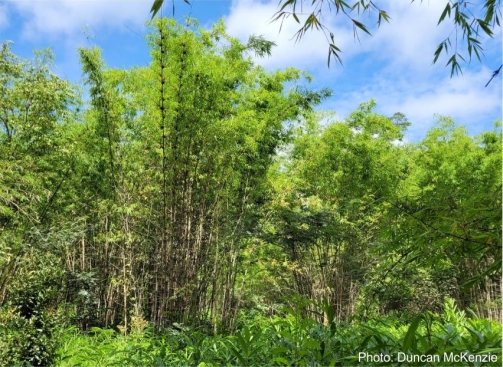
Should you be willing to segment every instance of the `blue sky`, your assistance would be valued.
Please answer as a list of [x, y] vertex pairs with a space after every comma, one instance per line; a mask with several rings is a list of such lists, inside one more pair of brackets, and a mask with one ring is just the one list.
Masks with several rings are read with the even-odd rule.
[[[314, 78], [312, 86], [316, 88], [327, 87], [333, 90], [333, 97], [320, 107], [336, 111], [340, 120], [362, 103], [373, 97], [377, 102], [377, 111], [387, 116], [400, 112], [404, 113], [412, 123], [406, 138], [411, 141], [420, 140], [436, 120], [436, 114], [450, 116], [472, 134], [492, 129], [494, 121], [502, 115], [502, 76], [496, 77], [488, 87], [483, 87], [502, 62], [502, 28], [497, 28], [492, 39], [482, 38], [485, 55], [481, 63], [475, 59], [469, 64], [463, 64], [463, 75], [450, 77], [446, 54], [442, 55], [437, 64], [432, 65], [433, 55], [437, 45], [453, 31], [451, 23], [437, 25], [438, 19], [447, 1], [415, 1], [381, 0], [377, 2], [393, 19], [375, 30], [376, 14], [359, 18], [371, 27], [373, 37], [360, 33], [360, 42], [354, 38], [353, 29], [344, 17], [326, 13], [323, 20], [335, 34], [337, 47], [341, 48], [344, 67], [332, 62], [331, 69], [327, 69], [327, 43], [320, 32], [309, 32], [299, 44], [292, 39], [299, 26], [292, 19], [286, 20], [279, 33], [280, 22], [270, 23], [270, 19], [278, 9], [278, 1], [236, 0], [194, 0], [190, 6], [179, 0], [175, 3], [175, 18], [182, 21], [187, 15], [198, 19], [201, 26], [208, 27], [221, 17], [225, 20], [230, 34], [246, 42], [250, 34], [263, 35], [277, 44], [270, 58], [255, 60], [268, 70], [291, 67], [307, 70]], [[80, 83], [82, 74], [78, 60], [77, 47], [99, 46], [109, 67], [125, 68], [149, 64], [149, 54], [144, 38], [152, 0], [26, 0], [0, 1], [0, 41], [13, 40], [12, 50], [21, 57], [31, 57], [33, 49], [51, 48], [56, 56], [54, 70], [59, 76]], [[166, 0], [163, 10], [164, 14], [171, 15], [173, 2]]]

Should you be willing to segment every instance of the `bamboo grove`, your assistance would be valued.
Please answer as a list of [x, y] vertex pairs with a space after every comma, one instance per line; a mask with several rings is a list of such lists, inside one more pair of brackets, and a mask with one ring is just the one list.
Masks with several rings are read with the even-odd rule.
[[[169, 322], [192, 322], [204, 320], [220, 320], [225, 326], [237, 316], [232, 313], [238, 254], [242, 247], [245, 228], [253, 226], [252, 209], [261, 196], [260, 189], [275, 149], [284, 137], [282, 121], [299, 118], [304, 111], [300, 103], [307, 98], [295, 90], [284, 96], [282, 82], [298, 79], [299, 74], [295, 71], [267, 75], [242, 57], [243, 46], [228, 37], [220, 55], [214, 38], [226, 37], [222, 29], [215, 28], [213, 35], [203, 33], [200, 38], [177, 25], [163, 21], [157, 25], [150, 39], [153, 61], [150, 68], [109, 76], [103, 71], [97, 50], [80, 50], [92, 97], [95, 135], [93, 145], [100, 153], [99, 176], [91, 180], [102, 184], [92, 196], [100, 199], [100, 207], [92, 208], [91, 213], [103, 221], [89, 223], [97, 233], [82, 241], [82, 247], [68, 256], [83, 270], [101, 269], [104, 292], [97, 307], [106, 310], [101, 317], [105, 324], [112, 325], [122, 320], [126, 328], [132, 309], [137, 316], [146, 313], [157, 326]], [[142, 156], [144, 161], [132, 160], [136, 156]]]
[[[276, 148], [287, 137], [282, 122], [299, 119], [314, 107], [315, 102], [328, 94], [292, 89], [284, 93], [284, 83], [299, 80], [301, 73], [295, 70], [267, 74], [242, 55], [255, 50], [226, 36], [221, 23], [210, 32], [193, 33], [167, 20], [155, 24], [149, 40], [152, 48], [152, 65], [128, 71], [107, 70], [97, 49], [80, 49], [80, 55], [90, 95], [90, 107], [84, 113], [84, 123], [72, 124], [72, 146], [66, 146], [68, 161], [57, 163], [64, 170], [44, 187], [53, 197], [47, 203], [52, 218], [34, 213], [32, 221], [47, 230], [64, 215], [68, 224], [79, 228], [71, 245], [63, 248], [70, 298], [84, 298], [75, 314], [80, 315], [83, 327], [96, 322], [106, 325], [115, 325], [122, 321], [126, 328], [131, 315], [148, 315], [149, 320], [160, 326], [168, 322], [194, 322], [198, 320], [216, 320], [227, 326], [237, 317], [233, 303], [239, 254], [246, 242], [244, 234], [257, 221], [256, 208], [264, 196], [266, 174]], [[51, 128], [64, 130], [54, 118]], [[58, 212], [58, 205], [66, 205], [65, 213]], [[57, 186], [68, 193], [51, 192]], [[71, 288], [85, 291], [73, 295]], [[72, 101], [64, 100], [60, 104], [61, 108]], [[20, 249], [17, 258], [24, 255], [24, 250]], [[7, 261], [5, 273], [11, 262]]]
[[122, 328], [127, 334], [135, 320], [146, 320], [158, 330], [174, 325], [200, 325], [215, 334], [235, 330], [243, 313], [275, 314], [281, 304], [297, 296], [325, 302], [337, 319], [440, 310], [446, 298], [453, 298], [462, 309], [470, 307], [483, 317], [501, 319], [501, 125], [474, 138], [444, 116], [419, 144], [402, 142], [409, 121], [400, 113], [388, 118], [374, 112], [375, 102], [366, 102], [341, 122], [332, 113], [314, 112], [315, 107], [330, 96], [330, 90], [309, 90], [310, 76], [296, 69], [268, 72], [253, 63], [250, 55], [266, 56], [273, 45], [260, 37], [251, 37], [247, 45], [227, 35], [222, 21], [209, 30], [198, 30], [163, 18], [150, 23], [151, 64], [126, 70], [107, 68], [97, 47], [79, 50], [88, 97], [84, 98], [76, 87], [50, 72], [51, 53], [39, 51], [33, 61], [19, 59], [4, 42], [0, 56], [2, 99], [0, 103], [0, 287], [1, 320], [7, 322], [70, 322], [85, 330], [93, 326]]

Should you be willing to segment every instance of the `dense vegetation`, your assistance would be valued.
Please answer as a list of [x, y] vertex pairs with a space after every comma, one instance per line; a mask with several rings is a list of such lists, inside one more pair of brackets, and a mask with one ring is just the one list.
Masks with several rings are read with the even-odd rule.
[[294, 68], [270, 73], [252, 63], [249, 53], [266, 54], [271, 44], [254, 38], [246, 45], [227, 35], [222, 22], [209, 31], [191, 29], [162, 18], [151, 23], [151, 65], [127, 70], [108, 69], [96, 48], [79, 50], [89, 98], [83, 98], [80, 89], [50, 72], [51, 52], [37, 52], [34, 60], [19, 59], [5, 42], [0, 50], [0, 243], [0, 360], [3, 365], [119, 366], [186, 365], [432, 365], [425, 357], [442, 356], [443, 365], [501, 365], [501, 125], [474, 138], [448, 118], [443, 116], [419, 143], [402, 142], [409, 123], [403, 113], [388, 117], [376, 114], [373, 100], [365, 103], [341, 122], [330, 112], [315, 112], [315, 108], [331, 91], [309, 89], [310, 76]]

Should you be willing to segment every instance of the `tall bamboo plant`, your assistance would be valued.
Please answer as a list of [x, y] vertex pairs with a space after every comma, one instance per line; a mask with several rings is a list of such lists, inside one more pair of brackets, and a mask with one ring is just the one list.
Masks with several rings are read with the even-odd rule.
[[283, 84], [298, 81], [304, 74], [292, 69], [271, 74], [254, 65], [248, 56], [249, 52], [261, 52], [269, 43], [264, 40], [244, 45], [226, 34], [223, 23], [217, 23], [210, 32], [180, 26], [171, 20], [160, 19], [151, 23], [152, 32], [148, 38], [153, 62], [147, 67], [124, 72], [105, 69], [97, 50], [81, 50], [82, 61], [88, 80], [92, 99], [87, 119], [93, 124], [83, 149], [88, 151], [96, 180], [87, 180], [89, 198], [96, 203], [91, 224], [95, 230], [80, 246], [81, 269], [98, 273], [97, 301], [103, 312], [99, 317], [107, 324], [121, 323], [127, 329], [127, 320], [133, 314], [146, 317], [159, 326], [174, 322], [199, 322], [210, 319], [214, 325], [231, 325], [237, 317], [235, 288], [236, 276], [241, 267], [240, 254], [245, 231], [252, 229], [257, 219], [257, 208], [264, 201], [266, 172], [277, 147], [288, 139], [283, 123], [299, 118], [327, 95], [328, 91], [313, 92], [295, 87], [287, 91]]

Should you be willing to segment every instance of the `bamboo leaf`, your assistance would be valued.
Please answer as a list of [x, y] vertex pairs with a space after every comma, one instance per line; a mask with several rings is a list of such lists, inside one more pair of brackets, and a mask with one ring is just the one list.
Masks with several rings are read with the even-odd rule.
[[486, 12], [484, 20], [488, 25], [490, 23], [494, 15], [495, 4], [495, 0], [487, 0], [485, 3], [484, 7], [487, 9]]
[[339, 62], [342, 66], [343, 65], [342, 60], [339, 54], [341, 51], [337, 46], [331, 43], [332, 44], [329, 44], [328, 58], [328, 62], [327, 63], [329, 68], [330, 66], [331, 58], [334, 57], [338, 63]]
[[441, 43], [440, 43], [437, 48], [434, 54], [433, 64], [435, 64], [437, 61], [441, 53], [445, 46], [446, 51], [447, 53], [447, 46], [445, 42], [445, 41]]
[[297, 1], [295, 0], [287, 0], [280, 9], [279, 11], [283, 11], [286, 7], [295, 3]]
[[408, 353], [414, 345], [416, 339], [415, 335], [420, 323], [423, 318], [422, 314], [419, 315], [415, 317], [415, 318], [410, 325], [404, 339], [402, 346], [402, 350], [404, 353]]
[[463, 58], [458, 54], [454, 54], [449, 59], [446, 65], [446, 66], [451, 65], [451, 78], [454, 74], [454, 73], [458, 74], [463, 71], [461, 69], [461, 68], [457, 60], [457, 56], [459, 56], [462, 60]]
[[153, 19], [161, 7], [163, 3], [164, 0], [155, 0], [150, 11], [152, 13], [152, 17]]
[[350, 8], [350, 6], [345, 2], [341, 0], [335, 0], [334, 3], [335, 1], [336, 10], [336, 14], [338, 14], [341, 9], [344, 13], [345, 12], [345, 8]]
[[493, 36], [493, 31], [489, 28], [488, 23], [481, 19], [477, 19], [477, 21], [479, 25], [486, 34], [491, 37]]
[[450, 18], [451, 12], [451, 6], [449, 2], [448, 2], [446, 6], [441, 15], [437, 24], [438, 25], [445, 19], [446, 15], [449, 15]]
[[354, 19], [352, 19], [354, 26], [358, 27], [359, 28], [365, 32], [366, 33], [370, 35], [371, 35], [371, 34], [368, 30], [364, 24]]
[[378, 16], [378, 26], [382, 25], [381, 24], [382, 19], [389, 23], [390, 18], [388, 14], [384, 10], [380, 10]]

